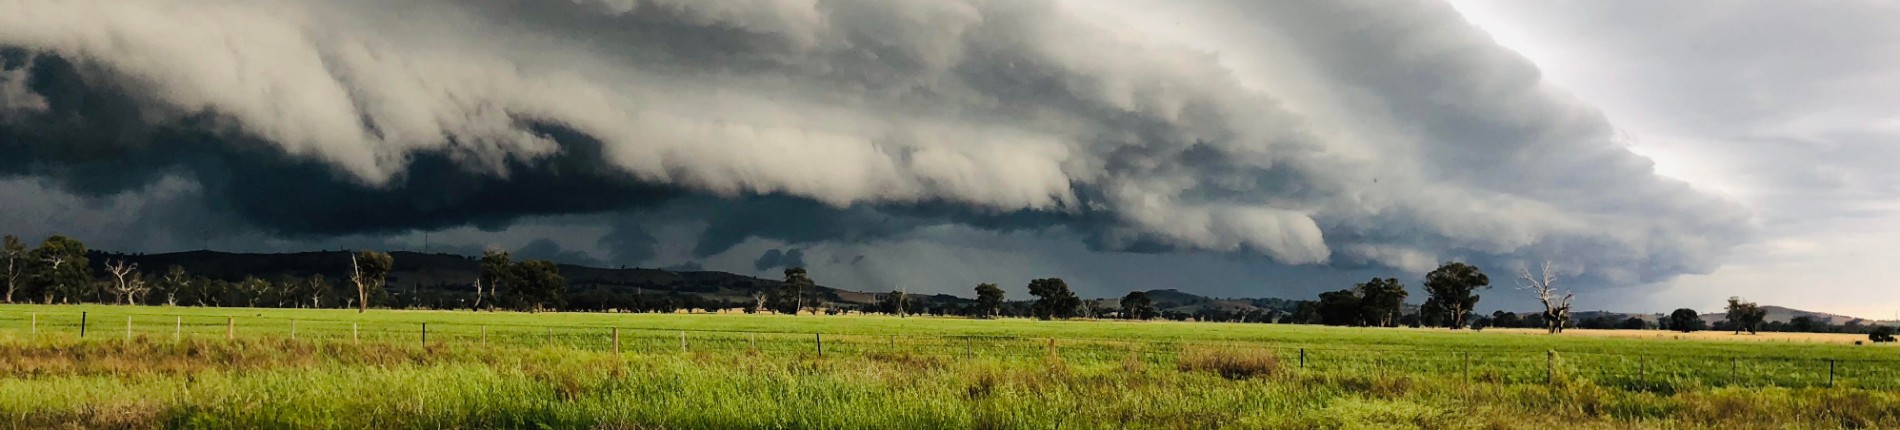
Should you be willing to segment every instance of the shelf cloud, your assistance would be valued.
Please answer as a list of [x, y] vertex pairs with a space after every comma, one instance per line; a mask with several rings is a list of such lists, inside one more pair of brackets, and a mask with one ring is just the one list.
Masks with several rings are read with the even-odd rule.
[[[798, 259], [796, 245], [863, 241], [939, 226], [988, 232], [1045, 231], [1100, 251], [1209, 254], [1279, 265], [1421, 271], [1452, 258], [1506, 265], [1548, 258], [1600, 285], [1627, 285], [1710, 271], [1756, 231], [1744, 207], [1656, 174], [1650, 161], [1629, 151], [1605, 116], [1544, 81], [1535, 65], [1497, 44], [1443, 3], [1431, 1], [1240, 2], [1188, 1], [1169, 6], [1247, 40], [1245, 52], [1219, 52], [1147, 38], [1140, 23], [1104, 23], [1061, 2], [832, 0], [292, 1], [6, 0], [0, 11], [0, 175], [80, 196], [102, 198], [195, 186], [202, 208], [247, 229], [288, 240], [470, 227], [500, 231], [527, 217], [578, 215], [605, 220], [598, 258], [619, 265], [654, 256], [662, 226], [696, 223], [692, 256], [713, 256], [754, 237], [794, 245], [756, 259], [762, 269]], [[1258, 59], [1270, 66], [1236, 69], [1236, 58]]]

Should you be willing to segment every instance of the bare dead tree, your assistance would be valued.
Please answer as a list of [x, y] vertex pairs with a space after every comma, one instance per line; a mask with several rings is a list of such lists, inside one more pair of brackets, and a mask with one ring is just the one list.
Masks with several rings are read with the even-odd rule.
[[1544, 315], [1548, 333], [1555, 334], [1562, 332], [1570, 317], [1571, 303], [1574, 298], [1574, 293], [1555, 289], [1553, 285], [1557, 279], [1557, 275], [1552, 269], [1552, 262], [1546, 261], [1542, 267], [1541, 274], [1533, 274], [1528, 267], [1520, 267], [1519, 278], [1526, 284], [1518, 288], [1535, 294], [1545, 307]]
[[124, 259], [107, 262], [106, 269], [115, 279], [115, 293], [121, 297], [124, 304], [131, 305], [135, 294], [139, 290], [145, 289], [143, 279], [138, 279], [136, 274], [138, 267], [137, 263], [127, 264]]
[[13, 295], [18, 289], [21, 278], [25, 271], [26, 265], [25, 261], [28, 256], [28, 252], [23, 243], [17, 236], [8, 235], [4, 237], [4, 247], [0, 247], [0, 269], [5, 269], [3, 274], [6, 287], [4, 298], [5, 303], [13, 304]]
[[477, 277], [473, 284], [475, 291], [475, 299], [471, 306], [471, 310], [479, 312], [483, 295], [483, 288], [484, 286], [481, 278]]

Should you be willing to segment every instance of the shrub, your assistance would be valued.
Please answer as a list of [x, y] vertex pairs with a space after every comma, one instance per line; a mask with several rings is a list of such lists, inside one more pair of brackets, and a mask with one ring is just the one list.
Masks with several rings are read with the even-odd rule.
[[1277, 373], [1281, 366], [1276, 355], [1271, 350], [1248, 348], [1208, 348], [1190, 347], [1183, 350], [1177, 359], [1177, 367], [1182, 371], [1208, 371], [1229, 379], [1243, 379], [1258, 376], [1268, 376]]
[[1895, 340], [1893, 328], [1888, 326], [1878, 326], [1869, 333], [1869, 340], [1875, 343], [1894, 342]]

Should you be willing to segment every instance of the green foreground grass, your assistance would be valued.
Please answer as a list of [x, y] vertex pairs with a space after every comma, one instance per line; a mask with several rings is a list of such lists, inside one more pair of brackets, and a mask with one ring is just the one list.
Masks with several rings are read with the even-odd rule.
[[[544, 314], [191, 308], [0, 306], [0, 421], [13, 427], [640, 428], [1900, 428], [1900, 393], [1891, 390], [1894, 349], [1834, 345], [1543, 336], [1434, 331], [1156, 322], [1143, 323], [818, 316]], [[1827, 388], [1823, 366], [1836, 362], [1836, 384]], [[78, 337], [78, 312], [87, 313], [87, 336]], [[620, 328], [620, 352], [613, 347], [613, 328]], [[1629, 357], [1640, 369], [1621, 367]]]

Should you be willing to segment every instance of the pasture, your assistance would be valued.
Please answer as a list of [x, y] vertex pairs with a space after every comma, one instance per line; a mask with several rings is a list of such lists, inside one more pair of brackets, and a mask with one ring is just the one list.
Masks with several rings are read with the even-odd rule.
[[740, 314], [612, 314], [354, 310], [6, 305], [0, 309], [0, 410], [13, 427], [272, 427], [931, 428], [1543, 428], [1551, 426], [1617, 428], [1872, 428], [1900, 426], [1900, 348], [1784, 341], [1703, 332], [1679, 338], [1662, 332], [1534, 334], [1519, 332], [1343, 328], [1291, 325]]

